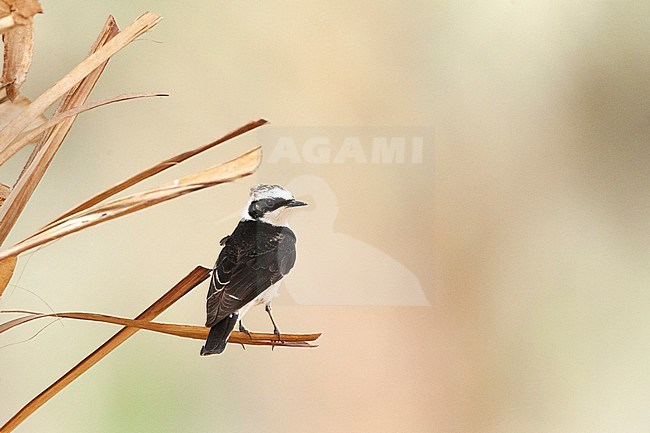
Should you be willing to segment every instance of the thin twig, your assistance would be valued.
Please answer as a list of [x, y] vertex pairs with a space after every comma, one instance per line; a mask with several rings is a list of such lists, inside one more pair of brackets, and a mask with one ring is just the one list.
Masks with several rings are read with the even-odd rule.
[[[97, 363], [139, 330], [138, 328], [125, 327], [108, 340], [97, 349], [37, 396], [33, 399], [0, 428], [0, 433], [8, 433], [12, 431], [34, 412], [54, 396]], [[210, 273], [210, 269], [198, 266], [177, 284], [138, 316], [135, 320], [151, 321], [172, 305], [179, 299], [203, 281], [207, 279]]]

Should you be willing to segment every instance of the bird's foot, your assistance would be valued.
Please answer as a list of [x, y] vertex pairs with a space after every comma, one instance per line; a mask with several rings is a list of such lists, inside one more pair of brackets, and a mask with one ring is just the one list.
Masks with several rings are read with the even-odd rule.
[[243, 326], [241, 322], [239, 324], [239, 332], [242, 332], [247, 334], [250, 340], [252, 340], [252, 336], [250, 332]]
[[[279, 330], [275, 326], [273, 333], [274, 331], [275, 336], [273, 340], [273, 342], [277, 342], [282, 343], [281, 334]], [[271, 345], [272, 352], [274, 350], [275, 346], [276, 345]]]

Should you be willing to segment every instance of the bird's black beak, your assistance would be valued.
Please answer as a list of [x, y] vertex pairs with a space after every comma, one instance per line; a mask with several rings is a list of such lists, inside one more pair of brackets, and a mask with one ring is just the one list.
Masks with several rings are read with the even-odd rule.
[[285, 206], [290, 207], [294, 207], [305, 206], [308, 204], [305, 202], [299, 201], [294, 199]]

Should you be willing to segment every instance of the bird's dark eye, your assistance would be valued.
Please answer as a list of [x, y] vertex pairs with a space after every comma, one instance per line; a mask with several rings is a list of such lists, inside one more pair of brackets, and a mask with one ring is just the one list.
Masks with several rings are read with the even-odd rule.
[[273, 206], [274, 202], [272, 199], [265, 199], [264, 201], [265, 205], [269, 207]]

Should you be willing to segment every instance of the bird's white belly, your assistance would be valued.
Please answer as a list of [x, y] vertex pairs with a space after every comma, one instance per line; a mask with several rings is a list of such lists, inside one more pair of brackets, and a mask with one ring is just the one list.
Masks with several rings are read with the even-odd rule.
[[280, 281], [267, 289], [255, 298], [254, 300], [247, 304], [239, 310], [239, 320], [241, 320], [251, 307], [254, 306], [264, 304], [269, 304], [273, 298], [277, 296], [280, 284]]

